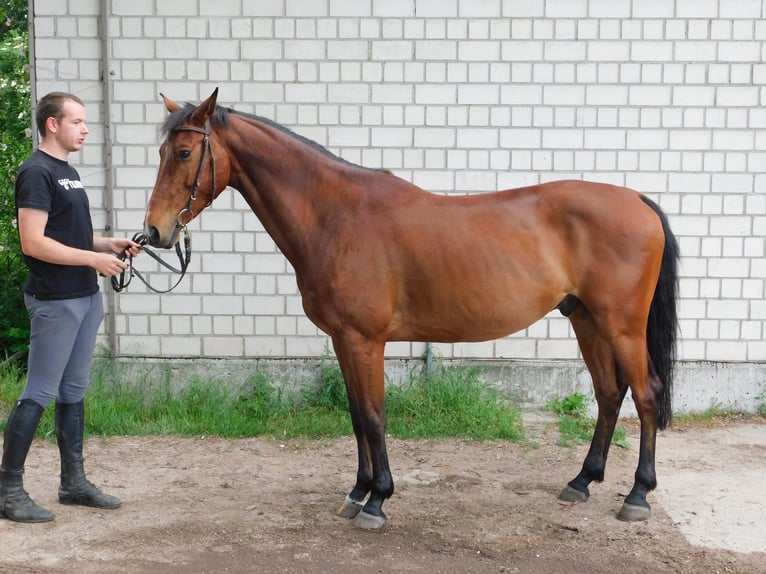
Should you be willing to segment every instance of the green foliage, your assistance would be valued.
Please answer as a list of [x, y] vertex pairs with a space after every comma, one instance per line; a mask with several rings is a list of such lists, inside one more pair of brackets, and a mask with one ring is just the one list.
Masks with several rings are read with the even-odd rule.
[[627, 435], [627, 430], [622, 425], [617, 425], [612, 438], [612, 444], [621, 448], [627, 449], [631, 447], [630, 446]]
[[28, 30], [28, 0], [2, 0], [0, 3], [0, 37], [4, 36], [10, 31], [15, 31], [19, 33], [26, 33]]
[[281, 412], [284, 408], [285, 404], [281, 389], [274, 386], [262, 372], [258, 371], [249, 379], [245, 389], [240, 395], [235, 398], [234, 409], [238, 414], [248, 418], [254, 418], [265, 419], [277, 412]]
[[[7, 356], [27, 348], [29, 333], [29, 320], [24, 305], [21, 287], [26, 279], [28, 272], [22, 258], [17, 229], [14, 194], [15, 179], [19, 166], [32, 153], [31, 124], [31, 97], [27, 55], [28, 39], [26, 31], [20, 32], [12, 28], [3, 35], [0, 44], [0, 99], [3, 103], [0, 113], [0, 354]], [[13, 2], [5, 2], [6, 11]]]
[[585, 418], [587, 409], [585, 397], [582, 393], [574, 393], [560, 400], [556, 399], [549, 402], [547, 408], [559, 416], [571, 416], [577, 418]]
[[559, 428], [559, 443], [564, 446], [569, 446], [591, 440], [594, 426], [594, 422], [587, 417], [585, 397], [580, 393], [574, 393], [560, 400], [557, 399], [549, 402], [546, 408], [554, 413], [558, 416]]
[[[194, 379], [182, 388], [174, 388], [168, 366], [161, 366], [140, 376], [133, 373], [129, 364], [101, 357], [94, 361], [90, 388], [86, 396], [86, 433], [105, 436], [168, 434], [191, 436], [215, 435], [224, 437], [271, 436], [277, 438], [310, 438], [347, 436], [353, 433], [342, 377], [337, 362], [323, 361], [317, 388], [292, 395], [274, 384], [269, 375], [257, 370], [240, 389], [233, 389], [225, 381]], [[502, 399], [497, 391], [478, 381], [478, 369], [442, 369], [429, 379], [415, 374], [404, 387], [391, 386], [387, 391], [389, 434], [405, 438], [433, 438], [456, 437], [480, 440], [519, 440], [523, 434], [519, 409]], [[4, 422], [11, 407], [23, 390], [24, 374], [20, 368], [7, 366], [0, 373], [0, 424]], [[53, 436], [52, 409], [47, 409], [38, 431], [38, 436]]]
[[349, 405], [343, 375], [337, 362], [323, 358], [320, 364], [319, 377], [318, 384], [303, 391], [302, 395], [303, 403], [307, 406], [332, 410], [340, 410], [348, 413]]
[[[711, 428], [724, 422], [744, 421], [749, 415], [745, 413], [724, 408], [718, 401], [713, 400], [710, 405], [706, 410], [699, 412], [695, 412], [679, 415], [674, 418], [674, 424], [681, 424], [704, 425]], [[766, 405], [762, 403], [756, 409], [756, 414], [762, 416], [766, 416]]]
[[[554, 412], [558, 417], [559, 435], [559, 443], [564, 446], [569, 446], [585, 442], [589, 442], [592, 438], [595, 425], [595, 421], [587, 416], [587, 407], [585, 395], [578, 393], [574, 393], [560, 400], [552, 400], [546, 406], [547, 410]], [[619, 426], [615, 430], [612, 439], [612, 444], [624, 448], [628, 448], [627, 433], [625, 427]]]
[[519, 440], [524, 436], [520, 410], [502, 397], [499, 391], [480, 381], [481, 369], [473, 367], [447, 368], [438, 362], [429, 378], [423, 372], [411, 375], [409, 383], [404, 386], [389, 385], [387, 392], [388, 433], [403, 438], [434, 438], [455, 437], [479, 440], [501, 439], [508, 440]]
[[287, 393], [280, 387], [275, 385], [267, 374], [261, 371], [254, 372], [240, 389], [232, 389], [226, 381], [213, 379], [194, 379], [182, 388], [174, 388], [168, 370], [162, 366], [152, 373], [135, 376], [130, 371], [130, 366], [100, 357], [95, 361], [91, 386], [86, 397], [88, 432], [101, 435], [132, 435], [175, 434], [189, 436], [214, 435], [230, 438], [250, 436], [270, 436], [282, 438], [300, 437], [340, 436], [352, 433], [348, 412], [320, 407]]

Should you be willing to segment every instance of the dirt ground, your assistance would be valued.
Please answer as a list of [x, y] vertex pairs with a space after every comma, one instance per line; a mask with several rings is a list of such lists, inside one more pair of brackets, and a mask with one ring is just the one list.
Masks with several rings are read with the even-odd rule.
[[649, 497], [654, 513], [648, 522], [626, 524], [614, 518], [631, 486], [637, 460], [637, 425], [628, 421], [630, 449], [613, 448], [604, 483], [592, 486], [589, 502], [568, 506], [556, 504], [557, 493], [578, 471], [588, 446], [559, 447], [552, 422], [530, 421], [526, 443], [389, 440], [389, 453], [398, 491], [384, 507], [390, 522], [380, 531], [361, 531], [335, 513], [355, 479], [356, 459], [354, 440], [282, 441], [263, 438], [239, 439], [158, 437], [90, 439], [86, 446], [86, 466], [93, 481], [124, 500], [121, 510], [107, 511], [60, 505], [56, 499], [58, 454], [53, 442], [35, 441], [28, 460], [25, 484], [33, 499], [57, 513], [53, 523], [27, 525], [0, 519], [0, 571], [27, 574], [141, 574], [273, 572], [300, 573], [332, 572], [525, 573], [761, 573], [766, 572], [766, 498], [761, 484], [766, 473], [766, 425], [761, 417], [744, 422], [719, 424], [714, 427], [677, 425], [661, 435], [658, 444], [659, 489]]

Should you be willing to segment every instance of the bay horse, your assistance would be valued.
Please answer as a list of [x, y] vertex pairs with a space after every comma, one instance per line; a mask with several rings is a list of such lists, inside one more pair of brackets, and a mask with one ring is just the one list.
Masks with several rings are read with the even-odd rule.
[[594, 386], [598, 415], [592, 443], [579, 473], [558, 496], [562, 504], [587, 500], [591, 481], [602, 481], [613, 432], [627, 388], [631, 390], [641, 425], [639, 458], [634, 484], [617, 517], [627, 521], [646, 520], [651, 513], [646, 494], [656, 487], [655, 460], [656, 432], [671, 423], [671, 396], [676, 330], [678, 244], [661, 209], [647, 197], [625, 187], [582, 181], [561, 181], [485, 194], [446, 196], [429, 193], [387, 171], [356, 166], [270, 120], [216, 105], [217, 89], [201, 105], [179, 104], [162, 95], [168, 115], [164, 123], [157, 179], [145, 212], [144, 233], [152, 247], [173, 248], [186, 224], [201, 213], [228, 185], [238, 190], [293, 267], [307, 317], [330, 337], [345, 381], [358, 452], [357, 480], [338, 512], [363, 528], [379, 528], [388, 520], [381, 507], [394, 490], [385, 441], [384, 348], [386, 341], [475, 342], [495, 339], [523, 329], [556, 308], [570, 320]]

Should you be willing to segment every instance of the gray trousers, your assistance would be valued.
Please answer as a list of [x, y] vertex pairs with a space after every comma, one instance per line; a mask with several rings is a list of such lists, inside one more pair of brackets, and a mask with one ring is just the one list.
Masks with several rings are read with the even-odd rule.
[[45, 408], [55, 398], [62, 403], [77, 403], [83, 400], [88, 386], [93, 354], [98, 331], [104, 315], [103, 303], [101, 292], [91, 296], [73, 299], [46, 301], [25, 294], [25, 303], [30, 317], [31, 327], [27, 382], [21, 399], [31, 399]]

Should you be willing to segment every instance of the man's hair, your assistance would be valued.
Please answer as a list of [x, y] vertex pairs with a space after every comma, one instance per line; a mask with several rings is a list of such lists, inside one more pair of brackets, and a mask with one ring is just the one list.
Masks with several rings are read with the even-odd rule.
[[35, 113], [35, 117], [38, 131], [41, 137], [45, 138], [47, 130], [46, 122], [49, 117], [53, 117], [58, 123], [64, 118], [64, 111], [63, 106], [65, 101], [70, 100], [84, 106], [83, 101], [75, 95], [64, 92], [51, 92], [41, 98], [38, 102]]

